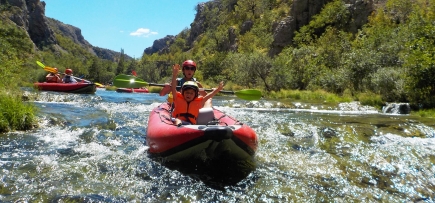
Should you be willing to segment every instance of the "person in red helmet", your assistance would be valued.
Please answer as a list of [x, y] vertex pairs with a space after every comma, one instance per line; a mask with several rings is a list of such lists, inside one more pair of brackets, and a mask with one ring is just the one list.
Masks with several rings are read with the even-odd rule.
[[77, 82], [72, 74], [73, 73], [71, 69], [66, 69], [65, 71], [65, 75], [63, 79], [62, 79], [64, 83], [77, 83]]
[[[203, 88], [203, 87], [200, 82], [199, 82], [193, 77], [196, 70], [197, 70], [197, 66], [195, 62], [192, 60], [187, 60], [182, 63], [182, 72], [184, 76], [183, 78], [177, 78], [177, 91], [180, 91], [183, 84], [187, 81], [192, 81], [196, 82], [199, 88]], [[163, 96], [171, 92], [171, 85], [167, 83], [165, 85], [160, 92], [160, 96]], [[212, 107], [211, 99], [208, 99], [206, 103], [205, 102], [204, 107]], [[204, 91], [199, 91], [199, 95], [204, 96], [208, 94]], [[171, 104], [172, 102], [172, 94], [170, 94], [168, 100]]]
[[180, 66], [178, 63], [173, 66], [173, 73], [172, 80], [171, 91], [174, 96], [174, 102], [175, 106], [172, 115], [174, 124], [178, 126], [196, 124], [197, 120], [200, 110], [204, 105], [206, 101], [210, 99], [220, 91], [222, 90], [224, 85], [223, 81], [220, 82], [218, 87], [214, 89], [209, 93], [204, 96], [199, 96], [199, 88], [196, 81], [187, 81], [183, 84], [181, 88], [181, 92], [177, 90], [178, 83], [177, 76], [179, 72]]
[[47, 74], [46, 78], [46, 82], [49, 83], [61, 83], [62, 81], [62, 80], [59, 74], [58, 73], [58, 69], [56, 68], [53, 69], [57, 72], [54, 73], [50, 72], [51, 73]]

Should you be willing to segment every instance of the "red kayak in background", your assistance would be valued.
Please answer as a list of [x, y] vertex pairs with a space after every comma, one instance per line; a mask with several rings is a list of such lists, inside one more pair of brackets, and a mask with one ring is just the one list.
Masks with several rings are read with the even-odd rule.
[[39, 90], [44, 91], [52, 91], [61, 92], [76, 93], [91, 94], [96, 92], [96, 85], [93, 83], [58, 83], [36, 82], [38, 83], [34, 83], [34, 87]]
[[148, 151], [150, 155], [163, 158], [165, 161], [180, 162], [194, 159], [211, 160], [215, 159], [232, 160], [241, 160], [252, 159], [257, 149], [258, 143], [258, 139], [256, 134], [253, 129], [215, 108], [205, 108], [201, 109], [197, 121], [197, 125], [185, 125], [178, 127], [174, 125], [171, 119], [170, 107], [168, 103], [164, 103], [153, 109], [149, 117], [146, 139], [147, 145], [150, 147]]
[[149, 93], [149, 90], [146, 88], [117, 88], [116, 90], [117, 92], [126, 93]]

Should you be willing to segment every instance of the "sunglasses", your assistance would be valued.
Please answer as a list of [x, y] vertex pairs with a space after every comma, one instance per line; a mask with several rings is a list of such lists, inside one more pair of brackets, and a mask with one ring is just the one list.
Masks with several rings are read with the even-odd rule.
[[185, 70], [190, 70], [194, 71], [197, 69], [194, 67], [190, 67], [186, 66], [182, 68]]

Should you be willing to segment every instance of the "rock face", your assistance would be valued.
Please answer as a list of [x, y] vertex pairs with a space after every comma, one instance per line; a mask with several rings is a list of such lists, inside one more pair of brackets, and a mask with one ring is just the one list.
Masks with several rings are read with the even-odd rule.
[[274, 40], [272, 46], [272, 47], [269, 51], [269, 56], [274, 56], [280, 53], [284, 47], [290, 45], [295, 34], [294, 33], [297, 29], [295, 20], [292, 16], [288, 16], [279, 22], [274, 24], [273, 27], [274, 32], [273, 35]]
[[81, 29], [71, 25], [65, 24], [55, 19], [51, 18], [46, 18], [48, 19], [47, 21], [52, 28], [60, 32], [62, 35], [71, 39], [75, 42], [74, 43], [80, 44], [82, 46], [87, 47], [91, 47], [92, 45], [87, 41], [86, 41], [81, 33]]
[[190, 24], [191, 28], [190, 30], [190, 34], [187, 40], [188, 47], [189, 46], [191, 46], [198, 36], [205, 32], [206, 28], [205, 21], [205, 16], [203, 15], [204, 9], [205, 11], [206, 6], [212, 6], [205, 3], [201, 3], [197, 5], [197, 12], [195, 16], [194, 21]]
[[229, 36], [228, 46], [227, 50], [234, 52], [236, 52], [238, 48], [238, 44], [237, 43], [238, 41], [235, 28], [231, 27], [228, 30], [228, 38]]
[[159, 39], [154, 41], [152, 46], [147, 48], [144, 50], [144, 54], [152, 55], [154, 53], [158, 53], [156, 52], [163, 53], [167, 53], [168, 49], [167, 50], [168, 45], [172, 44], [174, 42], [175, 38], [176, 37], [172, 35], [168, 35], [161, 39]]
[[293, 33], [303, 26], [309, 24], [312, 17], [320, 12], [324, 5], [332, 1], [333, 0], [294, 0], [292, 5], [291, 10], [290, 16], [288, 16], [273, 25], [273, 34], [274, 40], [272, 44], [271, 48], [269, 52], [269, 56], [274, 56], [280, 53], [286, 46], [291, 45], [295, 34]]
[[387, 105], [382, 108], [382, 112], [386, 114], [408, 114], [411, 112], [411, 108], [409, 104], [407, 103], [388, 103]]
[[[296, 31], [308, 24], [312, 20], [313, 16], [319, 14], [326, 4], [331, 2], [334, 0], [293, 0], [290, 10], [291, 10], [288, 16], [278, 21], [272, 25], [273, 35], [273, 41], [268, 55], [272, 57], [280, 53], [287, 46], [291, 45]], [[221, 8], [221, 1], [217, 0], [213, 0], [205, 3], [198, 4], [196, 9], [197, 13], [194, 20], [190, 25], [191, 26], [189, 35], [187, 39], [187, 45], [191, 47], [200, 35], [206, 32], [207, 29], [212, 29], [206, 22], [206, 18], [213, 18], [209, 16], [205, 16], [206, 10], [211, 10], [216, 7], [225, 10], [233, 11], [236, 4], [237, 6], [237, 0], [231, 0], [231, 3], [227, 2], [228, 8]], [[346, 26], [347, 31], [355, 33], [368, 21], [368, 17], [374, 10], [375, 5], [386, 1], [387, 0], [345, 0], [346, 6], [350, 13], [348, 21], [346, 21], [351, 23]], [[226, 49], [220, 51], [236, 51], [238, 46], [238, 41], [237, 36], [238, 34], [242, 35], [249, 31], [254, 25], [254, 21], [251, 20], [243, 22], [238, 33], [232, 28], [228, 28], [228, 37], [227, 41], [220, 49]], [[162, 44], [160, 40], [156, 40], [152, 47], [146, 49], [144, 53], [149, 54], [159, 52], [168, 48], [168, 47], [155, 46], [155, 44]], [[161, 40], [165, 43], [169, 41]], [[171, 45], [167, 43], [166, 46]]]
[[[190, 30], [189, 35], [186, 42], [187, 46], [192, 47], [197, 38], [202, 34], [208, 29], [208, 25], [206, 23], [206, 17], [204, 14], [206, 7], [211, 10], [215, 6], [219, 6], [221, 2], [212, 0], [205, 3], [199, 3], [196, 7], [197, 12], [195, 16], [194, 20], [190, 25]], [[158, 52], [160, 54], [165, 53], [169, 50], [169, 46], [174, 42], [175, 36], [172, 40], [167, 37], [160, 39], [154, 41], [153, 46], [145, 49], [144, 52], [146, 54], [151, 55]], [[237, 46], [227, 46], [233, 49]]]
[[348, 28], [350, 32], [356, 33], [362, 26], [368, 22], [368, 17], [375, 11], [377, 3], [385, 1], [387, 0], [374, 0], [377, 2], [376, 4], [373, 0], [352, 0], [348, 2], [347, 6], [350, 13], [350, 17], [353, 21], [353, 23], [348, 25]]
[[248, 20], [248, 21], [243, 22], [241, 26], [240, 33], [242, 35], [249, 31], [253, 27], [254, 23], [252, 20]]
[[54, 32], [49, 28], [45, 14], [45, 2], [41, 2], [38, 0], [7, 0], [1, 4], [9, 5], [11, 6], [12, 14], [9, 19], [19, 26], [24, 28], [27, 32], [32, 40], [39, 49], [46, 45], [57, 44], [56, 40], [54, 36]]
[[[26, 30], [30, 38], [37, 48], [41, 49], [45, 46], [53, 46], [55, 50], [59, 50], [63, 49], [59, 46], [54, 34], [56, 33], [60, 34], [70, 39], [98, 57], [104, 59], [114, 61], [119, 57], [120, 53], [111, 50], [95, 47], [85, 40], [80, 29], [71, 25], [65, 24], [57, 20], [45, 16], [45, 2], [38, 0], [0, 0], [0, 5], [5, 6], [9, 6], [8, 11], [10, 11], [9, 19], [18, 26]], [[126, 56], [128, 60], [132, 57]]]
[[[298, 30], [309, 23], [313, 16], [320, 13], [322, 9], [327, 3], [332, 2], [332, 0], [294, 0], [292, 6], [290, 16], [283, 19], [279, 22], [273, 25], [273, 32], [274, 40], [271, 48], [268, 54], [273, 57], [278, 54], [287, 46], [291, 45], [294, 37], [294, 32]], [[374, 10], [374, 5], [373, 0], [346, 0], [345, 2], [350, 14], [348, 22], [352, 22], [347, 27], [348, 31], [356, 33], [364, 24], [368, 22], [368, 17]]]

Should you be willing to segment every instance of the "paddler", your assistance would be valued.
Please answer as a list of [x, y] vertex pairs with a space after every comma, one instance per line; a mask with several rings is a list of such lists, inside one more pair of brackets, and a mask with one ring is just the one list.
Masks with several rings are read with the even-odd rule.
[[204, 96], [199, 96], [199, 90], [198, 83], [194, 81], [185, 81], [181, 88], [181, 92], [177, 91], [178, 82], [177, 77], [179, 72], [180, 66], [179, 64], [175, 64], [173, 67], [172, 83], [171, 88], [175, 107], [172, 113], [173, 121], [175, 125], [179, 126], [183, 125], [196, 124], [196, 120], [198, 116], [200, 108], [202, 108], [206, 102], [223, 89], [224, 84], [223, 81], [220, 82], [218, 87], [213, 89], [213, 91], [209, 93]]
[[63, 79], [63, 82], [66, 83], [77, 83], [77, 82], [73, 76], [72, 77], [73, 72], [72, 69], [66, 69], [65, 71], [65, 75]]
[[49, 75], [48, 73], [46, 77], [46, 82], [49, 83], [61, 83], [62, 81], [59, 74], [58, 73], [58, 69], [56, 68], [53, 69], [57, 72], [54, 73], [51, 73], [50, 71]]
[[[182, 70], [184, 77], [182, 78], [177, 78], [177, 91], [181, 91], [181, 86], [187, 81], [191, 81], [195, 82], [198, 86], [199, 88], [203, 88], [203, 87], [200, 82], [199, 82], [193, 77], [197, 69], [197, 67], [196, 63], [192, 60], [187, 60], [182, 63]], [[168, 102], [172, 104], [172, 98], [173, 98], [171, 90], [171, 85], [167, 83], [165, 85], [160, 92], [160, 96], [163, 96], [169, 93], [168, 98]], [[212, 107], [212, 101], [210, 98], [204, 105], [204, 107]], [[204, 91], [201, 91], [200, 90], [199, 95], [204, 96], [208, 94]]]

